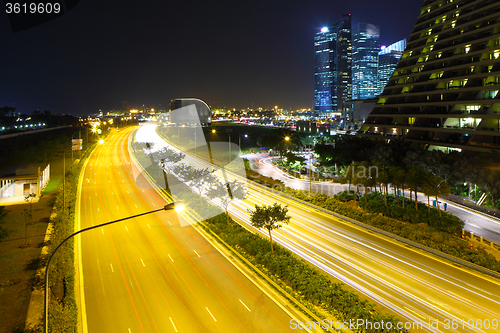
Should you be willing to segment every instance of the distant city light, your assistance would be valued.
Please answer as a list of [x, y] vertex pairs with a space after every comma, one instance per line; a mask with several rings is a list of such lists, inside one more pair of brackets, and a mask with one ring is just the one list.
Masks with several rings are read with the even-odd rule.
[[321, 30], [322, 33], [328, 32], [330, 30], [326, 27], [323, 27]]
[[387, 48], [385, 47], [387, 46], [383, 45], [381, 46], [381, 50], [383, 50]]

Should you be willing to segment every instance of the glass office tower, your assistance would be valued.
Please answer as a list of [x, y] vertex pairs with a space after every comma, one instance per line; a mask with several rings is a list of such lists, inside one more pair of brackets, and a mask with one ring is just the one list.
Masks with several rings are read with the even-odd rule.
[[404, 39], [383, 48], [378, 54], [379, 61], [378, 62], [378, 74], [377, 91], [375, 95], [378, 95], [382, 93], [390, 78], [393, 74], [396, 67], [406, 47], [406, 39]]
[[350, 118], [350, 113], [349, 104], [345, 102], [352, 99], [352, 73], [351, 69], [352, 63], [352, 42], [351, 19], [351, 14], [343, 15], [341, 20], [337, 26], [337, 109], [341, 114], [343, 118]]
[[315, 100], [314, 113], [315, 117], [328, 117], [334, 115], [337, 110], [337, 88], [336, 55], [336, 43], [337, 35], [335, 30], [331, 27], [323, 27], [320, 31], [316, 33], [314, 40], [315, 54]]
[[378, 93], [378, 67], [380, 47], [380, 30], [378, 26], [367, 23], [359, 23], [353, 28], [352, 39], [352, 100], [362, 100], [374, 98]]

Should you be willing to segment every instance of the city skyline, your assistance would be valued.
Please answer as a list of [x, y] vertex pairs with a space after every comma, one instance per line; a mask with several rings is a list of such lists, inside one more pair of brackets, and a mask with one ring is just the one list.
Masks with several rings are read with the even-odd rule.
[[[398, 1], [383, 1], [376, 4], [366, 1], [358, 1], [347, 4], [338, 1], [288, 2], [281, 1], [225, 6], [218, 4], [179, 3], [166, 5], [142, 4], [141, 10], [135, 10], [136, 3], [125, 1], [118, 6], [111, 3], [92, 4], [81, 2], [64, 16], [32, 29], [16, 33], [11, 33], [6, 15], [0, 24], [2, 44], [6, 50], [0, 69], [5, 76], [0, 95], [0, 106], [15, 106], [19, 112], [29, 114], [35, 110], [84, 115], [95, 112], [99, 109], [111, 109], [125, 100], [131, 105], [166, 105], [172, 99], [180, 97], [199, 97], [211, 104], [215, 102], [240, 108], [258, 105], [266, 107], [280, 104], [285, 108], [311, 108], [314, 100], [314, 75], [311, 70], [314, 63], [314, 52], [311, 47], [315, 28], [333, 23], [341, 13], [352, 13], [354, 22], [369, 21], [381, 26], [382, 42], [386, 44], [409, 36], [421, 4], [420, 0], [405, 2], [404, 8], [397, 8]], [[176, 18], [175, 12], [190, 12], [190, 19]]]

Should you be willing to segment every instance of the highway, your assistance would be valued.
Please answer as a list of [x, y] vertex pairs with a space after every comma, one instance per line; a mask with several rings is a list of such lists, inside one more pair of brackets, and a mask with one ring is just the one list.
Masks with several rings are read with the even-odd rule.
[[[446, 200], [438, 199], [447, 202], [447, 212], [459, 217], [464, 223], [464, 229], [495, 243], [500, 244], [500, 219], [481, 213], [473, 211], [473, 210]], [[309, 181], [295, 178], [287, 174], [280, 170], [275, 166], [271, 164], [272, 157], [269, 157], [264, 154], [249, 154], [242, 157], [250, 160], [253, 169], [263, 175], [269, 177], [283, 181], [286, 186], [296, 189], [309, 190]], [[346, 184], [312, 181], [311, 191], [321, 193], [331, 196], [342, 191], [348, 190], [349, 186]], [[422, 193], [418, 191], [418, 201], [427, 205], [427, 197]], [[405, 197], [410, 198], [410, 194], [408, 190], [405, 193]], [[435, 199], [431, 197], [431, 204]], [[355, 190], [352, 185], [350, 190]]]
[[[270, 204], [278, 202], [288, 205], [292, 219], [290, 224], [274, 232], [273, 239], [361, 294], [378, 304], [378, 309], [394, 314], [410, 326], [420, 322], [422, 327], [414, 326], [410, 332], [498, 332], [500, 316], [500, 281], [493, 277], [456, 264], [421, 250], [410, 247], [392, 239], [369, 231], [344, 220], [316, 210], [292, 200], [280, 196], [254, 185], [248, 185], [249, 194], [246, 200], [235, 202], [230, 208], [230, 216], [251, 230], [247, 209], [253, 208], [255, 204]], [[211, 166], [189, 155], [187, 159], [202, 169]], [[160, 144], [160, 138], [150, 130], [151, 143]], [[267, 233], [253, 229], [266, 237]]]
[[[86, 232], [81, 235], [81, 246], [77, 279], [81, 285], [80, 304], [83, 332], [146, 332], [288, 332], [295, 310], [285, 311], [236, 268], [191, 226], [181, 227], [176, 211], [163, 211]], [[139, 187], [134, 181], [127, 145], [134, 128], [128, 128], [112, 133], [92, 154], [84, 167], [79, 199], [81, 213], [76, 224], [83, 228], [161, 208], [167, 203], [156, 191]]]

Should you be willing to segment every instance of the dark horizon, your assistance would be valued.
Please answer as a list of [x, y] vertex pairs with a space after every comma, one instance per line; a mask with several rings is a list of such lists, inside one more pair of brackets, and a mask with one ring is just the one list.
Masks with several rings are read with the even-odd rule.
[[341, 1], [270, 1], [254, 3], [234, 3], [186, 1], [169, 4], [138, 3], [132, 0], [93, 2], [80, 0], [79, 4], [68, 13], [59, 18], [29, 30], [11, 33], [6, 13], [0, 23], [1, 35], [0, 39], [5, 51], [0, 69], [4, 78], [0, 96], [0, 106], [15, 106], [18, 112], [29, 114], [36, 110], [49, 110], [54, 114], [70, 114], [81, 116], [114, 108], [120, 109], [122, 101], [126, 100], [129, 107], [144, 105], [154, 107], [168, 107], [169, 100], [180, 97], [196, 97], [205, 100], [208, 104], [240, 108], [255, 107], [310, 108], [314, 99], [314, 56], [313, 37], [317, 30], [340, 20], [342, 14], [351, 14], [353, 23], [366, 22], [381, 26], [381, 45], [388, 45], [410, 35], [422, 4], [422, 0], [408, 0], [404, 2], [393, 0], [377, 1], [358, 0], [348, 3]]

